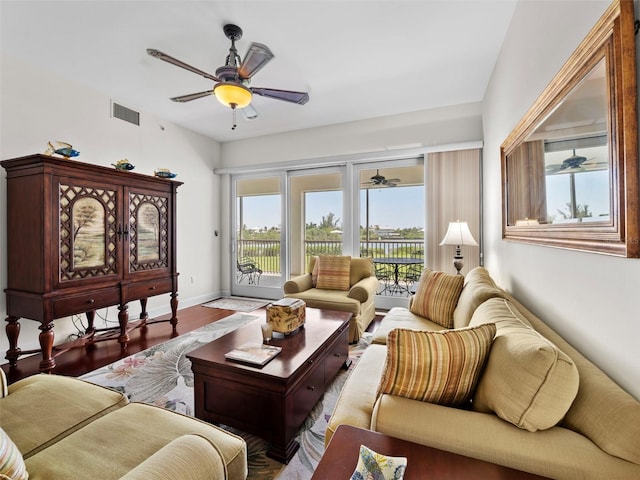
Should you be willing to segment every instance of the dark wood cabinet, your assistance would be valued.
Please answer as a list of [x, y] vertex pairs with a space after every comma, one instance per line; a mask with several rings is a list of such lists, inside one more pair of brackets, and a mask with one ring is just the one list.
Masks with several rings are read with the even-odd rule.
[[[127, 307], [128, 302], [140, 300], [142, 309], [137, 327], [147, 322], [146, 302], [148, 297], [169, 293], [172, 314], [170, 321], [174, 328], [177, 324], [176, 211], [176, 193], [180, 182], [44, 155], [33, 155], [0, 162], [7, 172], [7, 256], [8, 286], [6, 293], [8, 351], [5, 356], [14, 367], [20, 355], [42, 351], [40, 371], [51, 371], [55, 368], [53, 319], [85, 313], [89, 322], [84, 341], [87, 345], [99, 340], [93, 319], [95, 310], [118, 304], [119, 344], [126, 349], [130, 328]], [[40, 350], [22, 351], [18, 346], [20, 317], [40, 322]]]

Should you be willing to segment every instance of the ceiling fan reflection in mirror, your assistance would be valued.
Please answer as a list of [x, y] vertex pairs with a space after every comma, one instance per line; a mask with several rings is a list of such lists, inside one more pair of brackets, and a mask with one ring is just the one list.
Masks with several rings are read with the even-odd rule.
[[367, 186], [380, 187], [393, 187], [397, 186], [401, 179], [397, 178], [388, 179], [379, 173], [379, 169], [377, 169], [376, 174], [370, 177], [370, 181], [362, 183], [362, 186], [366, 188]]
[[548, 165], [546, 168], [546, 174], [550, 175], [588, 171], [606, 170], [608, 167], [608, 161], [597, 162], [595, 157], [589, 159], [585, 156], [577, 155], [574, 148], [572, 155], [562, 161], [562, 163], [555, 165]]
[[241, 109], [248, 119], [257, 118], [257, 113], [251, 105], [253, 94], [265, 97], [303, 105], [308, 102], [309, 96], [307, 92], [302, 92], [269, 88], [249, 87], [250, 82], [253, 76], [275, 56], [266, 45], [254, 42], [249, 47], [243, 60], [238, 54], [234, 43], [241, 38], [243, 33], [241, 28], [232, 24], [228, 24], [223, 27], [224, 34], [231, 40], [231, 46], [227, 55], [225, 65], [217, 69], [215, 75], [210, 74], [183, 62], [156, 49], [147, 49], [147, 54], [216, 82], [212, 90], [189, 94], [171, 98], [175, 102], [187, 102], [208, 96], [213, 94], [222, 104], [233, 110], [233, 124], [232, 129], [236, 129], [236, 109]]

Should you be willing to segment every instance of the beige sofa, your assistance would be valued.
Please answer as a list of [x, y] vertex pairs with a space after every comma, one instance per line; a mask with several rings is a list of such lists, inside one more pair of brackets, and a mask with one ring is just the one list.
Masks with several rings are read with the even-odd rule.
[[2, 386], [0, 390], [0, 426], [4, 433], [0, 453], [8, 446], [16, 447], [22, 455], [30, 480], [73, 479], [174, 480], [245, 479], [248, 473], [246, 444], [243, 439], [208, 423], [154, 406], [138, 403], [129, 403], [126, 396], [116, 391], [70, 377], [40, 374], [23, 379], [7, 387], [4, 372], [0, 371]]
[[[623, 479], [640, 478], [640, 403], [616, 384], [592, 363], [506, 292], [497, 287], [484, 268], [479, 267], [468, 273], [453, 316], [455, 329], [495, 322], [497, 332], [470, 405], [456, 408], [386, 394], [376, 395], [384, 371], [387, 354], [386, 338], [392, 329], [401, 328], [426, 331], [443, 330], [442, 326], [403, 308], [391, 308], [376, 331], [372, 345], [368, 347], [343, 388], [326, 431], [327, 444], [339, 424], [348, 424], [381, 432], [399, 438], [552, 478], [565, 479]], [[531, 388], [529, 375], [535, 368], [528, 355], [548, 357], [554, 355], [533, 392], [527, 393]], [[558, 383], [550, 389], [547, 384], [559, 371]], [[537, 347], [519, 357], [528, 348], [524, 337]], [[487, 408], [487, 397], [492, 397], [494, 404]], [[525, 396], [531, 394], [523, 406], [519, 405]], [[504, 388], [511, 381], [509, 394]], [[515, 417], [512, 409], [519, 409]]]
[[308, 273], [297, 276], [286, 282], [284, 286], [285, 297], [298, 298], [304, 300], [307, 306], [314, 308], [321, 308], [333, 310], [351, 312], [352, 316], [349, 327], [349, 343], [356, 343], [362, 335], [376, 315], [374, 301], [378, 285], [378, 281], [374, 273], [373, 262], [372, 258], [351, 258], [348, 288], [341, 290], [318, 288], [314, 287], [312, 276], [318, 257], [312, 256], [308, 266]]

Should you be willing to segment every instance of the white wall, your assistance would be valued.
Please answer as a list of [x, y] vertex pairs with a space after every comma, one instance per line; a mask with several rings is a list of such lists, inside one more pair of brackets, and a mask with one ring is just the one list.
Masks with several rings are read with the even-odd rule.
[[511, 292], [636, 398], [640, 399], [640, 310], [638, 299], [640, 292], [640, 260], [620, 258], [503, 241], [501, 235], [500, 145], [606, 9], [610, 1], [520, 1], [516, 9], [483, 103], [484, 149], [484, 231], [486, 265], [499, 284]]
[[[220, 229], [219, 178], [211, 172], [219, 165], [220, 153], [219, 143], [142, 112], [140, 127], [110, 117], [110, 98], [70, 81], [48, 74], [4, 53], [1, 58], [0, 97], [0, 158], [5, 159], [45, 152], [47, 141], [64, 140], [81, 152], [77, 160], [106, 166], [125, 157], [136, 166], [135, 172], [152, 175], [155, 168], [170, 168], [184, 184], [178, 190], [178, 259], [180, 308], [214, 298], [220, 292], [220, 237], [214, 237], [214, 229]], [[0, 292], [7, 287], [6, 252], [6, 177], [3, 169], [0, 176]], [[23, 319], [19, 346], [24, 349], [37, 348], [38, 322]], [[152, 316], [170, 311], [168, 294], [149, 299], [148, 310]], [[55, 320], [56, 343], [62, 342], [73, 329], [70, 319]], [[0, 359], [8, 348], [4, 327], [0, 324]], [[136, 319], [140, 311], [138, 302], [133, 302], [129, 309], [130, 319]], [[0, 295], [0, 317], [6, 318], [5, 295]], [[109, 318], [117, 318], [117, 307], [109, 309]], [[124, 105], [135, 110], [135, 105]]]
[[284, 134], [267, 136], [233, 142], [225, 142], [222, 146], [222, 166], [232, 167], [297, 160], [318, 159], [326, 157], [378, 152], [401, 147], [435, 146], [461, 142], [482, 140], [481, 103], [467, 104], [421, 111], [290, 132]]

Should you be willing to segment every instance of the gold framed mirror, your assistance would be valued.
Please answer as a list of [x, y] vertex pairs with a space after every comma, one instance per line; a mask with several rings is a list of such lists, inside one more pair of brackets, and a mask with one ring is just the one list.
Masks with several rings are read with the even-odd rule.
[[639, 202], [636, 65], [633, 0], [615, 0], [501, 146], [503, 221], [503, 239], [629, 257], [640, 257], [640, 221]]

